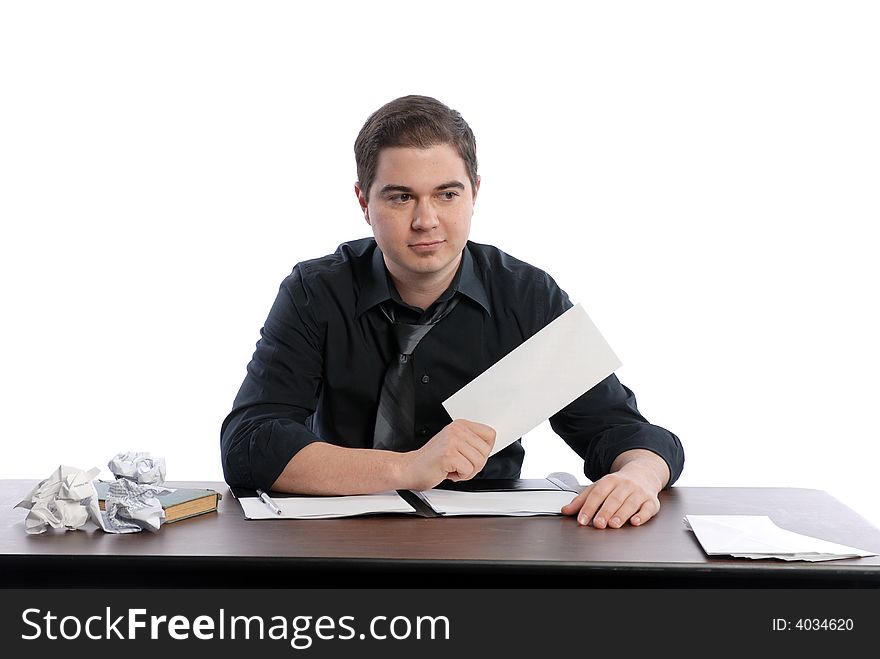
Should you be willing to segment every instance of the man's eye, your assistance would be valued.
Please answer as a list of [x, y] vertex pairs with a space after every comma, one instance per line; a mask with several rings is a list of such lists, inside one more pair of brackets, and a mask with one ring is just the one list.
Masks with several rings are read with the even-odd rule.
[[441, 197], [445, 200], [452, 200], [459, 195], [457, 193], [453, 191], [445, 191], [441, 193]]
[[401, 194], [394, 195], [391, 199], [392, 201], [399, 202], [403, 203], [408, 201], [411, 199], [411, 195], [406, 193], [399, 193]]

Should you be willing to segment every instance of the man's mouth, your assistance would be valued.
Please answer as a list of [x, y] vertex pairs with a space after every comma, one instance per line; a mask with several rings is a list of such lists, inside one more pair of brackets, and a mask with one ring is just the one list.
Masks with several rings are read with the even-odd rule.
[[445, 240], [438, 240], [434, 241], [425, 241], [413, 244], [409, 246], [416, 251], [421, 252], [428, 252], [433, 251], [440, 248], [444, 244]]

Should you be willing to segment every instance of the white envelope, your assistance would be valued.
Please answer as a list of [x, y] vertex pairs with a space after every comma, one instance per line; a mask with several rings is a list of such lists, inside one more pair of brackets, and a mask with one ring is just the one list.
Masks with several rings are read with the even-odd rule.
[[728, 555], [755, 559], [766, 558], [777, 558], [785, 560], [797, 560], [818, 561], [873, 556], [877, 554], [868, 551], [793, 532], [779, 527], [767, 516], [737, 515], [685, 515], [685, 522], [694, 533], [707, 555]]
[[603, 380], [622, 365], [579, 303], [565, 312], [445, 401], [443, 405], [452, 419], [465, 419], [489, 425], [496, 430], [496, 440], [491, 454], [495, 454], [521, 437]]

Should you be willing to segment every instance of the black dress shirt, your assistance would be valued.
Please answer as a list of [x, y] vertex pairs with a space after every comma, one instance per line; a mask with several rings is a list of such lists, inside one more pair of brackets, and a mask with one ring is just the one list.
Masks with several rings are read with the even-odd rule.
[[[394, 334], [379, 305], [393, 299], [400, 315], [409, 315], [408, 322], [417, 322], [421, 310], [404, 305], [388, 276], [383, 257], [372, 237], [341, 244], [334, 254], [297, 264], [283, 283], [262, 330], [243, 383], [221, 430], [221, 455], [226, 482], [233, 486], [269, 488], [298, 450], [317, 440], [352, 448], [371, 448], [382, 381], [390, 359], [397, 356]], [[423, 338], [412, 355], [415, 381], [415, 428], [411, 448], [419, 448], [451, 421], [441, 403], [573, 305], [549, 275], [490, 246], [467, 242], [456, 278], [440, 300], [459, 294], [458, 305]], [[681, 472], [684, 459], [681, 443], [673, 433], [648, 423], [638, 411], [634, 394], [613, 374], [549, 419], [552, 427], [585, 461], [584, 474], [594, 481], [608, 473], [614, 459], [624, 451], [640, 447], [655, 452], [667, 462], [673, 484]], [[478, 478], [518, 478], [525, 452], [519, 440], [488, 459]]]

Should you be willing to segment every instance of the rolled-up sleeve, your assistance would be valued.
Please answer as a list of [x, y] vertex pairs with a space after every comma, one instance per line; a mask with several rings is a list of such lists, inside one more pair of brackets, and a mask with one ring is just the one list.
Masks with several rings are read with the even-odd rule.
[[635, 395], [612, 374], [555, 415], [550, 418], [551, 427], [584, 461], [584, 474], [593, 482], [610, 473], [612, 464], [618, 455], [630, 449], [648, 449], [663, 458], [669, 467], [670, 477], [667, 487], [672, 485], [680, 476], [684, 462], [684, 454], [681, 442], [676, 435], [661, 427], [648, 423], [638, 410]]
[[304, 447], [319, 439], [307, 426], [307, 419], [314, 413], [320, 393], [322, 378], [324, 332], [314, 318], [313, 305], [299, 269], [295, 269], [284, 281], [262, 329], [244, 381], [235, 399], [231, 413], [224, 420], [221, 430], [221, 458], [226, 482], [232, 486], [269, 489], [293, 456]]
[[[549, 419], [551, 427], [584, 461], [584, 474], [593, 482], [610, 473], [612, 463], [621, 453], [633, 449], [644, 449], [652, 451], [666, 461], [670, 475], [667, 487], [671, 486], [681, 474], [684, 463], [684, 451], [679, 438], [668, 430], [649, 423], [638, 410], [635, 394], [620, 382], [613, 373]], [[544, 326], [573, 306], [567, 295], [548, 274], [544, 283], [547, 288], [546, 297], [547, 308], [542, 310]]]

